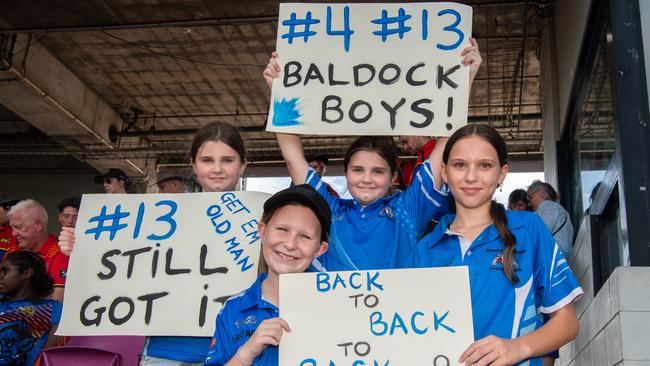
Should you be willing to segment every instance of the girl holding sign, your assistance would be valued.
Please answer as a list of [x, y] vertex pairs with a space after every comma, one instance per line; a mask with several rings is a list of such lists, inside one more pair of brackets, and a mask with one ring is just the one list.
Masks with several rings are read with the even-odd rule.
[[[471, 124], [458, 129], [449, 139], [443, 153], [442, 176], [455, 200], [456, 214], [444, 216], [434, 231], [419, 242], [413, 254], [410, 264], [414, 267], [469, 266], [472, 307], [475, 342], [466, 349], [458, 361], [469, 365], [510, 365], [529, 360], [531, 365], [541, 365], [541, 356], [559, 348], [577, 336], [578, 323], [572, 303], [584, 293], [572, 273], [557, 244], [540, 218], [533, 213], [524, 211], [508, 211], [491, 199], [496, 190], [503, 182], [508, 171], [508, 157], [505, 143], [497, 131], [486, 125]], [[537, 310], [551, 317], [545, 324]]]
[[[406, 191], [391, 194], [392, 183], [398, 172], [396, 148], [389, 137], [363, 136], [351, 144], [343, 160], [348, 189], [354, 199], [340, 199], [330, 194], [319, 176], [309, 165], [304, 156], [304, 151], [300, 137], [293, 134], [276, 133], [277, 139], [294, 185], [305, 183], [315, 188], [329, 203], [332, 213], [332, 228], [330, 234], [330, 250], [312, 263], [316, 270], [359, 270], [401, 268], [405, 266], [417, 240], [427, 227], [432, 218], [441, 216], [447, 212], [447, 190], [441, 189], [440, 164], [444, 141], [438, 141], [427, 162], [423, 163], [414, 175], [413, 182]], [[470, 80], [474, 79], [481, 62], [477, 42], [472, 38], [472, 45], [461, 52], [463, 66], [470, 66]], [[277, 53], [273, 54], [263, 74], [267, 83], [271, 88], [273, 80], [279, 76], [281, 70]]]
[[[190, 162], [199, 184], [204, 192], [221, 192], [234, 191], [247, 165], [244, 142], [238, 130], [232, 125], [221, 122], [215, 122], [207, 125], [200, 129], [195, 135], [190, 148]], [[142, 351], [141, 366], [168, 365], [202, 365], [210, 345], [210, 337], [205, 337], [149, 336]], [[59, 238], [59, 247], [63, 253], [69, 255], [74, 246], [74, 228], [64, 228]]]
[[205, 365], [245, 366], [258, 365], [272, 366], [278, 364], [278, 346], [283, 333], [290, 330], [289, 326], [279, 315], [279, 275], [285, 273], [300, 273], [308, 269], [313, 259], [327, 251], [328, 245], [327, 241], [331, 222], [331, 213], [328, 203], [311, 186], [302, 184], [285, 189], [275, 194], [264, 203], [264, 210], [259, 227], [259, 233], [262, 240], [262, 254], [268, 266], [268, 273], [261, 273], [256, 282], [247, 290], [230, 298], [224, 305], [217, 317], [215, 333]]

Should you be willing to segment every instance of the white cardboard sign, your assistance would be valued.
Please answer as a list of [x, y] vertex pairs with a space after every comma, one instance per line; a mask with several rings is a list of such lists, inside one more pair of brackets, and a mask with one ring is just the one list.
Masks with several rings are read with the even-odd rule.
[[267, 131], [307, 134], [364, 135], [410, 135], [445, 136], [466, 123], [469, 91], [469, 68], [461, 65], [461, 51], [471, 43], [472, 8], [466, 4], [440, 3], [377, 4], [285, 3], [280, 5], [276, 48], [282, 70], [278, 79], [274, 79]]
[[437, 268], [290, 274], [280, 276], [280, 316], [287, 321], [292, 330], [283, 335], [279, 349], [279, 364], [300, 366], [363, 365], [431, 365], [435, 366], [460, 365], [457, 361], [462, 352], [473, 342], [473, 328], [468, 273], [467, 267]]
[[150, 335], [213, 336], [216, 315], [226, 298], [245, 289], [256, 279], [261, 239], [257, 231], [263, 204], [269, 195], [257, 192], [225, 192], [220, 193], [162, 194], [92, 194], [83, 196], [75, 232], [76, 244], [70, 259], [62, 318], [57, 334], [70, 335]]

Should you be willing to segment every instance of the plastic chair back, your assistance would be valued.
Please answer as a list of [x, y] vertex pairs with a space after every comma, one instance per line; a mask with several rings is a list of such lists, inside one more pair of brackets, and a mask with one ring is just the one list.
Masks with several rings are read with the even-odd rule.
[[123, 364], [125, 366], [139, 366], [139, 356], [145, 342], [146, 337], [142, 336], [72, 336], [66, 345], [69, 346], [78, 346], [94, 348], [112, 352], [121, 355]]
[[86, 366], [90, 365], [97, 366], [124, 366], [121, 355], [108, 351], [88, 347], [72, 346], [63, 346], [42, 350], [41, 355], [40, 366]]

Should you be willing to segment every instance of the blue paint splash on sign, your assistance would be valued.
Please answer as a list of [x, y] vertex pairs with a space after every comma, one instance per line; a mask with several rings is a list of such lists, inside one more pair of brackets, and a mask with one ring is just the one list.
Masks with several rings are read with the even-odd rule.
[[295, 98], [288, 100], [284, 98], [280, 101], [276, 100], [274, 103], [274, 113], [272, 121], [272, 125], [282, 127], [298, 125], [304, 124], [300, 120], [301, 115], [297, 108], [297, 106], [299, 99]]

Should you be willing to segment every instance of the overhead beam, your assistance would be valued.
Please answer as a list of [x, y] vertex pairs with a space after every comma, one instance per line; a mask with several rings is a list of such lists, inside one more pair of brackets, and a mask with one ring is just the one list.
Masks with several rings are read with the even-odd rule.
[[[121, 116], [113, 110], [111, 106], [41, 45], [32, 43], [31, 34], [17, 34], [14, 43], [8, 42], [7, 47], [1, 51], [4, 56], [0, 62], [0, 102], [17, 115], [52, 138], [56, 142], [65, 147], [78, 147], [90, 144], [100, 144], [107, 149], [118, 151], [116, 146], [109, 140], [108, 132], [111, 125], [118, 125], [122, 123]], [[109, 167], [120, 167], [132, 175], [145, 176], [144, 160], [122, 159], [100, 160], [88, 162], [96, 169], [105, 170]]]

